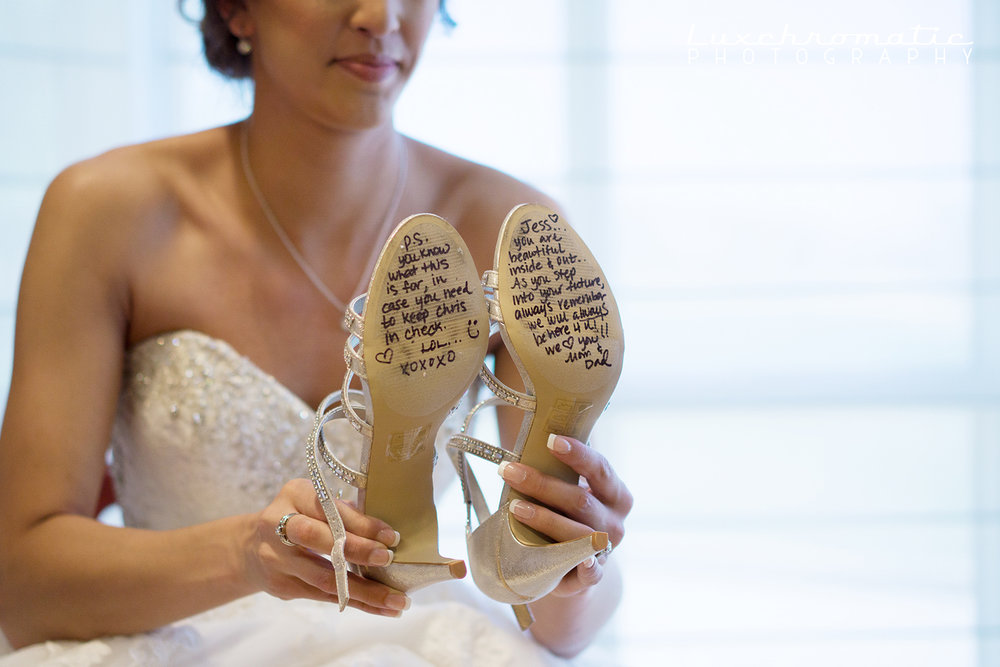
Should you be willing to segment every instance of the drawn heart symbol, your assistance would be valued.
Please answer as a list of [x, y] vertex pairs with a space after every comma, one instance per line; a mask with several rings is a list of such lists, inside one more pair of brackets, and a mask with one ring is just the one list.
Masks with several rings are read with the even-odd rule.
[[387, 348], [384, 352], [376, 353], [375, 360], [380, 363], [386, 364], [390, 364], [392, 360], [393, 354], [392, 348]]
[[559, 218], [558, 214], [554, 213], [549, 213], [547, 217], [553, 222], [558, 222]]

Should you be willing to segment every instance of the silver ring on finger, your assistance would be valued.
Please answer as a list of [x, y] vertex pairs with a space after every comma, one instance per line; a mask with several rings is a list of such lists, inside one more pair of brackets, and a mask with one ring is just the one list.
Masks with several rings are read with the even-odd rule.
[[291, 512], [283, 516], [275, 527], [275, 533], [283, 544], [294, 547], [298, 545], [288, 539], [286, 530], [288, 519], [299, 514], [296, 512]]

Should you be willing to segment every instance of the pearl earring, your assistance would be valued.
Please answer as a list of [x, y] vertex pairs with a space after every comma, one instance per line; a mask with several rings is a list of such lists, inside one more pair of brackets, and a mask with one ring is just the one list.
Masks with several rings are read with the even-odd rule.
[[245, 37], [240, 37], [236, 44], [236, 49], [239, 54], [245, 56], [249, 55], [253, 49], [251, 42]]

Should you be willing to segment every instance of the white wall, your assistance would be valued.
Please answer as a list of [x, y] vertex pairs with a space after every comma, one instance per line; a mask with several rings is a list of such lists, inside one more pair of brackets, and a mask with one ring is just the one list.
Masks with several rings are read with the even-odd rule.
[[[628, 568], [626, 604], [589, 659], [596, 664], [641, 664], [664, 655], [678, 664], [1000, 665], [1000, 282], [1000, 8], [990, 0], [701, 1], [613, 0], [451, 0], [459, 28], [430, 42], [424, 64], [401, 102], [396, 121], [408, 133], [534, 182], [561, 199], [609, 273], [625, 315], [629, 357], [614, 405], [601, 423], [601, 443], [632, 486], [638, 501], [619, 560]], [[27, 237], [45, 184], [67, 163], [113, 146], [236, 119], [246, 113], [246, 90], [222, 83], [202, 66], [194, 31], [163, 0], [5, 0], [0, 15], [0, 375], [9, 375], [12, 309]], [[916, 44], [850, 43], [859, 34]], [[939, 45], [957, 32], [968, 45]], [[768, 32], [784, 44], [765, 47]], [[838, 42], [833, 52], [815, 42]]]

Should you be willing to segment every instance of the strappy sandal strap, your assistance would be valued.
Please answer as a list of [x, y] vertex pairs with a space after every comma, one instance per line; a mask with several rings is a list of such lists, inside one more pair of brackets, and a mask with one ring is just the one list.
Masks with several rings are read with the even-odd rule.
[[449, 441], [448, 446], [489, 461], [495, 464], [499, 464], [504, 461], [517, 462], [521, 459], [519, 456], [508, 450], [489, 444], [479, 439], [460, 433], [452, 436]]
[[[479, 375], [489, 390], [508, 404], [530, 412], [536, 411], [536, 398], [529, 394], [515, 390], [499, 380], [490, 368], [484, 362]], [[497, 333], [503, 322], [502, 316], [496, 296], [496, 290], [498, 286], [498, 273], [494, 270], [487, 270], [482, 275], [482, 284], [491, 322], [491, 336]]]
[[534, 412], [536, 408], [536, 400], [534, 396], [513, 389], [501, 381], [496, 376], [489, 367], [484, 364], [480, 370], [479, 376], [483, 381], [486, 387], [506, 404], [516, 407], [528, 412]]
[[362, 316], [367, 296], [366, 292], [351, 300], [345, 312], [344, 323], [349, 335], [344, 347], [344, 359], [348, 370], [360, 378], [366, 380], [367, 376], [363, 354], [363, 337], [364, 329]]
[[348, 568], [344, 551], [347, 534], [340, 513], [325, 481], [317, 461], [317, 452], [337, 477], [357, 488], [363, 488], [367, 481], [367, 476], [344, 465], [327, 447], [322, 427], [331, 420], [344, 417], [346, 406], [350, 405], [358, 392], [343, 394], [339, 391], [331, 394], [322, 401], [317, 409], [313, 429], [310, 436], [306, 452], [308, 472], [333, 536], [333, 545], [330, 556], [335, 575], [339, 609], [343, 612], [349, 601], [349, 590], [347, 576]]
[[[479, 483], [464, 457], [466, 453], [480, 457], [495, 463], [506, 461], [517, 462], [520, 458], [511, 452], [463, 434], [457, 434], [450, 438], [447, 451], [460, 480], [466, 505], [474, 509], [479, 523], [485, 521], [491, 514]], [[471, 531], [471, 512], [467, 517], [467, 528]]]
[[[367, 379], [363, 354], [363, 345], [362, 338], [352, 330], [344, 346], [344, 358], [347, 369], [342, 384], [341, 394], [348, 395], [355, 391], [350, 389], [351, 380], [356, 376], [363, 380]], [[372, 426], [357, 414], [352, 401], [348, 401], [343, 404], [344, 415], [355, 430], [368, 439], [372, 437]], [[352, 306], [365, 295], [352, 301]]]
[[[465, 454], [470, 454], [498, 464], [504, 461], [518, 462], [521, 457], [517, 454], [468, 435], [474, 418], [482, 408], [504, 404], [502, 400], [494, 397], [482, 401], [473, 407], [465, 418], [461, 430], [450, 438], [447, 444], [447, 451], [459, 477], [467, 507], [474, 509], [480, 524], [491, 514], [480, 486], [473, 472], [465, 460]], [[471, 511], [467, 516], [467, 528], [471, 530]]]
[[[367, 375], [363, 353], [363, 313], [367, 296], [365, 292], [351, 300], [345, 313], [345, 325], [348, 330], [349, 335], [344, 347], [344, 358], [347, 369], [342, 386], [342, 393], [346, 395], [351, 391], [349, 387], [354, 376], [367, 381]], [[349, 401], [343, 404], [345, 416], [354, 428], [366, 438], [370, 438], [372, 434], [371, 425], [359, 416], [354, 408], [353, 403]]]
[[346, 367], [348, 371], [364, 380], [367, 380], [367, 375], [365, 369], [365, 363], [363, 357], [363, 344], [360, 338], [350, 335], [344, 347], [344, 359]]
[[448, 446], [490, 461], [497, 464], [505, 460], [514, 462], [519, 461], [520, 456], [511, 451], [490, 444], [468, 435], [474, 420], [480, 410], [486, 407], [508, 404], [498, 397], [491, 397], [476, 404], [468, 413], [459, 432], [455, 434], [449, 439]]
[[363, 314], [364, 308], [367, 298], [367, 293], [362, 293], [352, 299], [349, 303], [345, 312], [344, 324], [348, 332], [361, 339], [364, 329], [363, 322]]
[[[367, 475], [363, 472], [355, 470], [342, 462], [332, 452], [327, 445], [324, 431], [322, 427], [328, 422], [346, 417], [346, 404], [341, 402], [341, 405], [323, 414], [317, 433], [317, 448], [320, 456], [336, 477], [354, 488], [363, 489], [367, 486]], [[352, 392], [349, 403], [360, 399], [360, 392]], [[343, 392], [337, 392], [331, 396], [340, 396]], [[359, 403], [358, 407], [363, 411], [363, 407]]]
[[487, 270], [483, 272], [481, 280], [486, 300], [491, 321], [499, 323], [503, 322], [502, 314], [496, 296], [496, 290], [499, 285], [499, 279], [498, 272], [494, 270]]
[[[472, 408], [463, 423], [461, 431], [450, 438], [447, 446], [447, 450], [460, 481], [467, 510], [466, 534], [472, 531], [471, 514], [474, 510], [480, 524], [488, 519], [491, 513], [479, 483], [465, 457], [466, 453], [485, 459], [498, 464], [504, 461], [519, 462], [520, 456], [513, 452], [487, 443], [467, 434], [477, 413], [484, 407], [506, 404], [517, 405], [497, 396], [480, 402]], [[520, 628], [524, 631], [533, 624], [534, 616], [526, 604], [513, 604], [511, 607]]]

